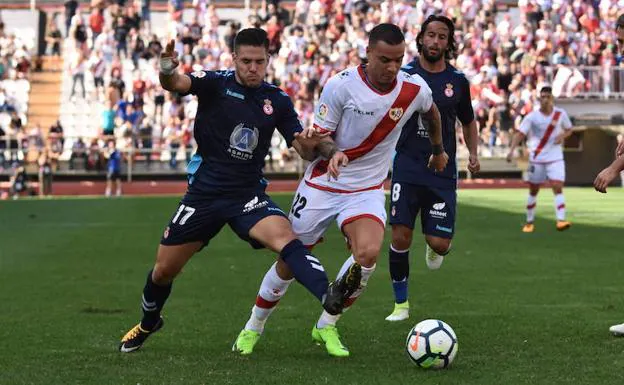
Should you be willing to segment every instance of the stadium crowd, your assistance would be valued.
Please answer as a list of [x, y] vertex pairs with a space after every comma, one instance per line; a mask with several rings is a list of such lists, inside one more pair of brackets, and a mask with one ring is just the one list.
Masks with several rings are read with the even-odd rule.
[[[482, 143], [481, 156], [503, 155], [509, 142], [510, 133], [535, 106], [536, 90], [543, 82], [554, 82], [555, 94], [572, 96], [593, 86], [576, 68], [580, 66], [598, 66], [607, 97], [612, 69], [622, 62], [615, 49], [614, 24], [622, 0], [518, 0], [519, 12], [513, 13], [503, 3], [490, 0], [386, 0], [379, 3], [362, 0], [298, 0], [290, 10], [276, 1], [252, 2], [251, 10], [243, 23], [224, 20], [213, 3], [206, 0], [193, 0], [191, 9], [183, 9], [188, 2], [172, 0], [168, 3], [167, 23], [151, 24], [150, 0], [122, 1], [92, 0], [90, 8], [74, 0], [67, 0], [63, 17], [52, 20], [47, 32], [48, 52], [55, 57], [62, 53], [65, 60], [65, 75], [72, 78], [70, 99], [63, 103], [83, 101], [101, 110], [99, 132], [89, 132], [83, 140], [67, 140], [65, 150], [73, 159], [86, 158], [88, 167], [99, 168], [103, 161], [99, 154], [108, 136], [115, 136], [122, 146], [133, 146], [145, 154], [154, 151], [156, 158], [166, 160], [174, 170], [183, 153], [190, 154], [193, 146], [193, 119], [197, 105], [195, 98], [164, 93], [158, 82], [158, 57], [168, 39], [175, 39], [176, 49], [181, 56], [180, 71], [223, 70], [232, 68], [232, 39], [240, 28], [255, 26], [265, 28], [269, 34], [271, 58], [267, 81], [277, 85], [290, 95], [304, 125], [310, 125], [315, 101], [328, 78], [346, 67], [359, 64], [365, 57], [368, 31], [379, 22], [392, 22], [404, 29], [408, 45], [405, 63], [417, 55], [416, 35], [422, 22], [431, 14], [444, 14], [456, 21], [456, 58], [451, 62], [469, 78]], [[26, 78], [28, 52], [0, 35], [0, 79]], [[292, 156], [277, 134], [273, 143], [275, 159], [287, 159]], [[0, 89], [0, 112], [7, 111], [6, 85]], [[34, 127], [25, 134], [24, 128], [18, 128], [27, 138], [42, 128]], [[68, 139], [79, 131], [66, 127]], [[17, 132], [12, 122], [8, 134]]]

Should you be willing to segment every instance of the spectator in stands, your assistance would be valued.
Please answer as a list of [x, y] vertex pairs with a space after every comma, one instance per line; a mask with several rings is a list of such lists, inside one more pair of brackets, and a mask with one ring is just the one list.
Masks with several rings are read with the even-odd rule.
[[84, 51], [87, 49], [87, 41], [88, 37], [87, 33], [87, 29], [84, 23], [82, 16], [78, 13], [74, 17], [75, 22], [72, 21], [72, 35], [71, 35], [74, 39], [77, 50]]
[[52, 187], [53, 171], [50, 158], [49, 151], [48, 149], [44, 148], [40, 155], [38, 159], [39, 173], [38, 171], [39, 181], [39, 197], [47, 197], [51, 196], [52, 191]]
[[67, 0], [64, 4], [65, 11], [64, 13], [65, 19], [66, 33], [66, 37], [70, 37], [70, 29], [73, 17], [74, 17], [79, 6], [78, 1], [74, 0]]
[[86, 171], [88, 161], [86, 145], [84, 142], [82, 137], [80, 137], [72, 144], [72, 150], [69, 161], [69, 169], [74, 171], [75, 167], [74, 163], [76, 159], [82, 159], [83, 167]]
[[116, 51], [117, 55], [121, 58], [123, 52], [123, 58], [127, 58], [128, 56], [127, 37], [128, 39], [129, 30], [126, 24], [124, 17], [117, 17], [117, 24], [114, 30], [114, 37], [116, 44]]
[[89, 19], [89, 26], [91, 30], [92, 34], [92, 40], [94, 44], [98, 36], [103, 32], [104, 28], [105, 21], [103, 13], [103, 10], [97, 7], [93, 7], [90, 14]]
[[87, 165], [86, 169], [89, 171], [95, 170], [96, 171], [101, 171], [102, 167], [102, 159], [100, 149], [97, 138], [93, 138], [89, 146], [88, 152]]
[[177, 169], [177, 156], [181, 143], [183, 133], [181, 128], [180, 119], [178, 116], [171, 116], [162, 133], [165, 143], [168, 147], [170, 152], [170, 159], [169, 164], [171, 169], [173, 170]]
[[94, 81], [95, 93], [95, 100], [103, 100], [104, 96], [104, 76], [106, 69], [106, 63], [103, 56], [102, 51], [98, 50], [94, 50], [92, 55], [89, 61], [88, 65], [92, 73]]
[[114, 136], [115, 126], [115, 110], [110, 107], [102, 111], [102, 130], [101, 135], [104, 137]]
[[139, 136], [139, 142], [138, 147], [145, 156], [146, 161], [148, 169], [151, 165], [152, 151], [153, 141], [152, 143], [153, 129], [153, 125], [149, 117], [145, 116], [142, 121], [140, 125], [138, 130]]
[[27, 187], [27, 176], [24, 165], [18, 165], [16, 162], [13, 166], [13, 172], [9, 180], [9, 193], [13, 199], [17, 199], [22, 192], [26, 191]]
[[11, 113], [11, 119], [9, 125], [9, 129], [7, 133], [9, 137], [9, 144], [10, 156], [9, 161], [12, 163], [18, 161], [18, 153], [20, 146], [19, 142], [24, 136], [23, 132], [22, 121], [17, 112], [14, 109]]
[[76, 85], [79, 81], [82, 91], [82, 99], [85, 100], [86, 98], [86, 92], [85, 83], [84, 79], [87, 65], [87, 62], [83, 51], [78, 51], [74, 59], [70, 65], [70, 69], [72, 76], [72, 84], [71, 99], [75, 101], [75, 91]]
[[105, 196], [110, 197], [111, 195], [113, 180], [115, 181], [116, 187], [116, 196], [121, 196], [122, 191], [121, 170], [121, 164], [123, 157], [121, 152], [116, 148], [116, 144], [114, 139], [112, 139], [107, 141], [107, 150], [105, 153], [105, 157], [108, 161], [107, 168], [107, 178]]
[[43, 132], [40, 123], [36, 123], [35, 125], [28, 130], [28, 145], [27, 147], [29, 151], [36, 151], [38, 154], [44, 146]]
[[48, 134], [48, 138], [52, 139], [56, 139], [60, 140], [62, 146], [63, 146], [65, 141], [64, 134], [63, 126], [61, 124], [60, 120], [57, 120], [49, 129]]
[[7, 145], [8, 139], [6, 131], [3, 128], [1, 124], [0, 127], [0, 171], [4, 170], [5, 167], [6, 169], [6, 163], [5, 152], [7, 148]]
[[56, 21], [53, 17], [48, 24], [48, 31], [45, 38], [47, 45], [46, 51], [49, 56], [51, 56], [54, 70], [60, 70], [60, 64], [61, 48], [62, 36], [56, 24]]

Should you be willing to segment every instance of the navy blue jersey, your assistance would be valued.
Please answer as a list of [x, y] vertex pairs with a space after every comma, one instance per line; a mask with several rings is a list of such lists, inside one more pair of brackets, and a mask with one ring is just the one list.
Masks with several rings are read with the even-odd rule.
[[474, 119], [474, 114], [471, 102], [469, 83], [464, 74], [447, 63], [446, 69], [439, 73], [431, 73], [424, 70], [417, 59], [401, 69], [410, 74], [418, 74], [423, 78], [432, 90], [433, 100], [439, 109], [441, 118], [443, 142], [445, 150], [449, 157], [448, 163], [444, 171], [435, 173], [427, 167], [431, 149], [428, 132], [419, 114], [414, 114], [404, 127], [396, 148], [397, 152], [394, 160], [393, 173], [393, 181], [422, 185], [439, 188], [456, 188], [457, 171], [456, 156], [456, 141], [455, 128], [457, 118], [463, 124], [470, 124]]
[[111, 171], [118, 171], [121, 169], [121, 165], [122, 157], [121, 153], [119, 150], [115, 149], [110, 155], [108, 161], [108, 170]]
[[244, 195], [251, 189], [262, 188], [264, 160], [269, 150], [272, 136], [276, 127], [290, 146], [296, 132], [301, 132], [302, 128], [289, 96], [278, 88], [263, 82], [259, 88], [248, 88], [237, 83], [234, 71], [197, 71], [190, 74], [191, 82], [189, 93], [197, 95], [199, 102], [194, 127], [194, 136], [198, 146], [197, 151], [188, 166], [190, 194], [215, 195], [229, 194]]

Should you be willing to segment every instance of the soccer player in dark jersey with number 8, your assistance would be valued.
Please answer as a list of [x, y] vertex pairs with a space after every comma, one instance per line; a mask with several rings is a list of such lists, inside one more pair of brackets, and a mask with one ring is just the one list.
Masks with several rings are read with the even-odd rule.
[[385, 320], [398, 321], [409, 318], [408, 288], [409, 266], [409, 249], [411, 245], [416, 216], [420, 211], [422, 231], [427, 242], [425, 257], [429, 269], [438, 269], [449, 250], [454, 232], [457, 178], [455, 126], [458, 118], [462, 125], [465, 141], [469, 151], [469, 171], [476, 174], [480, 169], [477, 152], [478, 134], [471, 101], [469, 83], [464, 75], [448, 63], [455, 52], [454, 25], [448, 17], [432, 15], [423, 24], [417, 39], [417, 46], [421, 56], [402, 69], [411, 74], [418, 74], [424, 79], [432, 90], [433, 100], [439, 109], [442, 123], [443, 143], [450, 159], [444, 172], [436, 172], [426, 165], [431, 152], [426, 121], [420, 116], [414, 115], [404, 128], [396, 148], [397, 152], [394, 160], [391, 189], [390, 222], [392, 226], [392, 241], [389, 252], [389, 266], [395, 297], [394, 311]]
[[121, 341], [119, 348], [121, 352], [131, 352], [139, 349], [147, 338], [163, 326], [161, 311], [170, 293], [173, 280], [193, 255], [204, 247], [227, 223], [241, 239], [250, 243], [255, 248], [265, 247], [277, 253], [294, 274], [295, 278], [320, 300], [325, 310], [335, 315], [342, 311], [344, 300], [359, 286], [359, 275], [351, 280], [337, 280], [329, 286], [327, 276], [318, 259], [313, 256], [295, 236], [286, 215], [265, 193], [266, 183], [262, 176], [262, 170], [275, 127], [305, 159], [312, 159], [318, 154], [328, 156], [337, 149], [331, 138], [309, 137], [302, 128], [290, 98], [278, 88], [263, 81], [268, 63], [268, 41], [266, 32], [256, 27], [239, 31], [235, 39], [233, 57], [236, 71], [196, 71], [189, 75], [177, 73], [179, 63], [173, 40], [168, 44], [160, 59], [160, 81], [163, 88], [171, 92], [196, 95], [199, 100], [194, 133], [199, 148], [188, 165], [189, 182], [187, 191], [163, 233], [153, 269], [149, 272], [143, 292], [142, 303], [143, 316], [141, 322], [128, 331]]

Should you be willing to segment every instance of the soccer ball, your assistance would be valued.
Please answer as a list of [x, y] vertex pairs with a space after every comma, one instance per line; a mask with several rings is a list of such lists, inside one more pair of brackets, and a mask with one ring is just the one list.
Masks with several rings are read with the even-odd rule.
[[458, 344], [456, 335], [452, 328], [446, 323], [440, 320], [428, 319], [420, 322], [411, 329], [407, 337], [406, 344], [406, 350], [411, 360], [421, 368], [430, 368], [439, 369], [448, 367], [452, 362], [458, 350]]

